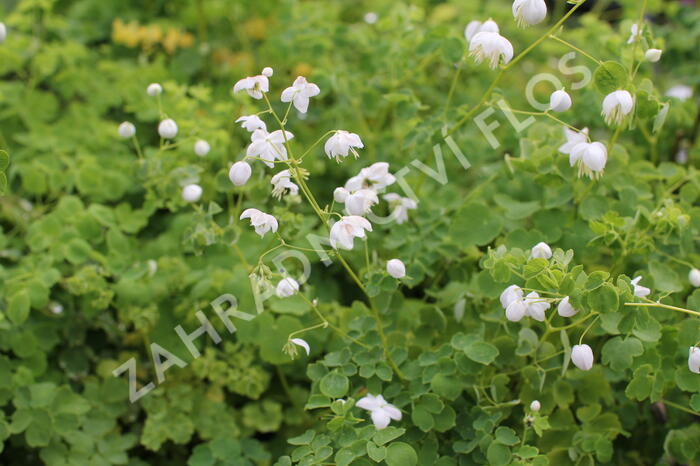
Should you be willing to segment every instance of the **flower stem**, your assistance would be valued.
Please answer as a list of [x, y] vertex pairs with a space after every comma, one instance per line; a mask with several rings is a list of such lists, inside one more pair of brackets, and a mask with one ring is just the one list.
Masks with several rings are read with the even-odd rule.
[[631, 306], [652, 307], [656, 307], [675, 311], [685, 313], [696, 316], [700, 316], [700, 312], [694, 311], [687, 309], [674, 306], [668, 305], [650, 300], [647, 299], [648, 302], [644, 303], [624, 303], [625, 306]]
[[577, 47], [569, 42], [554, 35], [550, 33], [549, 38], [550, 38], [559, 42], [578, 52], [587, 58], [593, 61], [599, 65], [601, 65], [602, 61], [594, 57], [590, 54]]

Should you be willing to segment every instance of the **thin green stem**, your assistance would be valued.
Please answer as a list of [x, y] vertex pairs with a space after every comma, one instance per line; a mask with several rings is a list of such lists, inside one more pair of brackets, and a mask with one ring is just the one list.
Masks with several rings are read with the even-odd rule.
[[668, 305], [650, 300], [647, 299], [648, 302], [644, 303], [624, 303], [625, 306], [655, 307], [660, 308], [671, 310], [688, 314], [696, 316], [700, 316], [700, 312], [694, 311], [687, 309], [674, 306]]
[[574, 45], [567, 41], [556, 36], [552, 34], [548, 37], [559, 42], [578, 52], [587, 58], [593, 61], [599, 65], [601, 65], [602, 61], [598, 59]]
[[700, 412], [697, 412], [689, 408], [687, 408], [681, 405], [674, 402], [668, 401], [670, 400], [663, 399], [662, 402], [667, 405], [693, 415], [696, 416], [700, 416]]

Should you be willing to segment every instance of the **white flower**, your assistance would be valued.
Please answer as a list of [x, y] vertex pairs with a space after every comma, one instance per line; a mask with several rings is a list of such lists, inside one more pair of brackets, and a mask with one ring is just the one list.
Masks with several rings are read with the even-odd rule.
[[645, 53], [645, 59], [651, 63], [655, 63], [659, 61], [663, 52], [661, 49], [649, 48]]
[[357, 158], [359, 155], [355, 148], [363, 148], [364, 146], [360, 138], [357, 134], [342, 130], [338, 130], [325, 142], [324, 150], [329, 158], [336, 158], [337, 161], [341, 157], [347, 157], [350, 151]]
[[472, 38], [469, 47], [470, 55], [474, 57], [476, 63], [478, 64], [485, 60], [489, 61], [489, 65], [493, 70], [497, 67], [502, 56], [503, 64], [508, 64], [513, 57], [513, 48], [511, 43], [497, 32], [491, 32], [484, 31], [476, 33]]
[[310, 347], [308, 343], [304, 340], [300, 338], [294, 338], [289, 341], [294, 344], [301, 347], [306, 351], [307, 355], [307, 357], [310, 353]]
[[341, 248], [351, 250], [353, 247], [354, 237], [365, 238], [365, 230], [372, 232], [372, 227], [369, 221], [362, 217], [358, 216], [344, 216], [332, 226], [330, 233], [330, 244], [335, 249]]
[[371, 25], [376, 23], [378, 19], [378, 14], [374, 12], [369, 12], [364, 15], [363, 19], [366, 23]]
[[233, 92], [236, 93], [244, 89], [249, 95], [255, 99], [262, 99], [263, 93], [267, 93], [269, 90], [269, 81], [267, 76], [263, 75], [258, 75], [256, 76], [243, 78], [236, 83], [233, 88]]
[[178, 127], [175, 121], [171, 119], [166, 119], [161, 121], [158, 127], [158, 132], [160, 136], [164, 139], [171, 139], [175, 138], [178, 132]]
[[270, 67], [264, 67], [261, 73], [264, 76], [269, 78], [269, 77], [273, 76], [273, 69]]
[[289, 170], [283, 170], [272, 177], [271, 182], [273, 186], [272, 196], [279, 200], [284, 194], [287, 189], [290, 195], [294, 195], [298, 194], [298, 187], [295, 183], [291, 182], [291, 175]]
[[125, 139], [132, 138], [135, 134], [136, 130], [135, 126], [131, 122], [125, 121], [120, 124], [118, 128], [118, 132], [119, 136]]
[[292, 102], [297, 110], [302, 113], [306, 113], [308, 108], [310, 98], [319, 94], [320, 90], [316, 84], [307, 82], [306, 77], [298, 76], [292, 86], [287, 88], [281, 93], [281, 102]]
[[149, 96], [153, 97], [161, 94], [163, 90], [162, 86], [158, 83], [153, 83], [149, 84], [146, 91], [148, 96]]
[[638, 284], [642, 278], [642, 276], [638, 276], [631, 280], [631, 284], [633, 285], [633, 292], [634, 296], [639, 297], [645, 297], [651, 293], [651, 291], [649, 288], [639, 285]]
[[235, 186], [241, 186], [245, 184], [248, 180], [252, 174], [252, 170], [249, 164], [244, 161], [238, 161], [232, 165], [229, 171], [229, 178]]
[[565, 126], [563, 128], [564, 132], [567, 142], [560, 146], [558, 149], [559, 152], [569, 155], [574, 147], [580, 143], [588, 142], [588, 128], [585, 128], [579, 132], [572, 130]]
[[539, 401], [537, 400], [533, 400], [530, 405], [530, 410], [534, 412], [536, 412], [540, 411], [541, 407], [541, 405]]
[[519, 26], [534, 25], [543, 21], [546, 16], [547, 11], [547, 7], [544, 0], [515, 0], [512, 6], [512, 13]]
[[366, 214], [370, 211], [372, 206], [376, 205], [379, 201], [377, 194], [374, 190], [368, 189], [361, 189], [352, 193], [347, 196], [344, 203], [348, 214], [351, 215], [362, 216]]
[[700, 348], [693, 346], [689, 348], [688, 366], [690, 371], [696, 373], [700, 374]]
[[470, 22], [466, 27], [464, 32], [465, 38], [468, 42], [479, 32], [492, 32], [499, 33], [499, 26], [492, 20], [490, 19], [482, 23], [482, 22], [475, 20]]
[[383, 199], [387, 201], [397, 224], [402, 224], [408, 221], [408, 211], [417, 209], [417, 201], [407, 197], [402, 197], [395, 193], [389, 193], [383, 196]]
[[572, 105], [572, 100], [569, 94], [564, 90], [557, 90], [552, 93], [550, 97], [550, 109], [555, 112], [564, 112], [568, 110]]
[[571, 356], [571, 361], [580, 369], [586, 371], [591, 369], [593, 365], [594, 361], [594, 356], [592, 350], [589, 345], [585, 344], [578, 345], [574, 345], [572, 349]]
[[638, 23], [637, 25], [636, 23], [631, 25], [630, 30], [630, 36], [627, 42], [629, 44], [630, 44], [637, 40], [641, 37], [641, 28], [640, 30]]
[[582, 142], [573, 147], [570, 153], [570, 166], [578, 165], [578, 176], [587, 175], [592, 179], [602, 174], [607, 162], [607, 149], [605, 145], [599, 142], [590, 143]]
[[545, 311], [551, 307], [550, 303], [542, 301], [538, 293], [533, 291], [527, 295], [524, 299], [524, 303], [527, 307], [525, 314], [536, 320], [541, 322], [545, 320]]
[[276, 295], [281, 298], [285, 298], [290, 297], [297, 293], [299, 289], [299, 283], [294, 279], [290, 277], [285, 277], [277, 284], [276, 289]]
[[334, 190], [334, 201], [340, 203], [345, 203], [346, 200], [350, 193], [348, 190], [343, 187], [339, 187]]
[[400, 279], [406, 277], [406, 272], [404, 263], [398, 259], [392, 259], [387, 262], [387, 271], [392, 278]]
[[190, 184], [183, 187], [182, 193], [182, 197], [186, 202], [193, 203], [198, 201], [201, 197], [203, 190], [199, 185], [195, 184]]
[[389, 173], [389, 164], [385, 162], [378, 162], [360, 170], [359, 174], [351, 178], [346, 182], [345, 187], [348, 191], [353, 192], [363, 188], [367, 188], [378, 191], [392, 184], [396, 181], [395, 177]]
[[392, 420], [400, 421], [402, 417], [401, 411], [393, 405], [386, 402], [382, 395], [374, 396], [370, 394], [360, 399], [356, 404], [357, 407], [370, 411], [371, 417], [376, 429], [380, 430], [386, 428]]
[[634, 100], [631, 94], [625, 90], [617, 90], [607, 95], [603, 101], [601, 113], [608, 125], [620, 124], [624, 121], [625, 117], [632, 112], [634, 105]]
[[241, 127], [245, 129], [251, 133], [257, 129], [261, 129], [266, 131], [266, 126], [265, 122], [260, 119], [257, 115], [251, 115], [247, 116], [242, 116], [236, 120], [236, 123], [241, 123]]
[[505, 309], [514, 301], [523, 297], [523, 291], [519, 286], [515, 285], [510, 285], [501, 293], [500, 298], [501, 305]]
[[559, 315], [563, 317], [570, 317], [574, 316], [578, 312], [569, 302], [569, 296], [565, 296], [560, 302], [557, 309]]
[[274, 159], [287, 160], [287, 151], [285, 147], [285, 135], [287, 141], [295, 137], [291, 132], [279, 130], [269, 133], [262, 129], [256, 129], [251, 136], [251, 143], [247, 150], [247, 156], [252, 157], [257, 157], [263, 159], [264, 163], [270, 167], [274, 167]]
[[6, 27], [4, 23], [0, 22], [0, 44], [4, 42], [6, 39], [7, 35], [7, 31]]
[[245, 210], [244, 210], [240, 217], [241, 220], [249, 218], [251, 220], [251, 224], [254, 228], [256, 233], [262, 238], [268, 231], [276, 232], [278, 228], [278, 223], [276, 218], [257, 209], [250, 208]]
[[207, 155], [210, 151], [210, 146], [208, 142], [204, 140], [197, 140], [195, 143], [194, 147], [194, 151], [198, 156], [203, 157]]
[[700, 287], [700, 271], [696, 268], [692, 268], [694, 269], [691, 269], [688, 275], [688, 279], [692, 286], [696, 287]]
[[672, 87], [666, 92], [666, 96], [678, 99], [684, 101], [692, 97], [693, 95], [693, 90], [691, 87], [684, 85], [677, 85]]
[[549, 245], [543, 242], [540, 242], [533, 247], [531, 251], [530, 258], [539, 258], [550, 259], [552, 256], [552, 251]]

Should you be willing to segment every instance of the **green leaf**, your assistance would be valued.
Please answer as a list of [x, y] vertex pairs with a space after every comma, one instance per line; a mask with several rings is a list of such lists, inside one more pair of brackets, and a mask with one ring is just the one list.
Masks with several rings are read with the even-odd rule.
[[374, 444], [375, 443], [371, 442], [367, 442], [367, 453], [370, 458], [375, 462], [379, 462], [383, 461], [386, 457], [387, 453], [387, 448], [383, 446], [378, 446]]
[[620, 303], [617, 289], [611, 284], [606, 282], [599, 287], [591, 291], [587, 295], [587, 304], [592, 311], [603, 313], [612, 313], [617, 311]]
[[387, 448], [385, 460], [388, 466], [415, 466], [418, 461], [418, 457], [412, 446], [406, 443], [400, 442], [392, 442]]
[[329, 373], [322, 378], [319, 384], [319, 388], [323, 394], [331, 398], [341, 398], [346, 394], [349, 388], [349, 379], [345, 376], [334, 371]]
[[642, 344], [637, 338], [633, 337], [624, 338], [619, 335], [607, 341], [602, 349], [602, 357], [603, 363], [610, 365], [613, 370], [620, 371], [630, 368], [635, 357], [641, 356], [644, 351]]
[[499, 443], [494, 442], [489, 445], [487, 451], [487, 458], [490, 465], [495, 466], [506, 465], [510, 464], [511, 458], [511, 453], [510, 448], [504, 445]]
[[502, 227], [502, 216], [498, 215], [494, 210], [480, 203], [470, 203], [462, 208], [454, 217], [450, 229], [450, 237], [460, 248], [465, 249], [474, 245], [481, 246], [488, 244], [499, 235]]
[[389, 426], [384, 429], [376, 431], [372, 436], [372, 440], [378, 445], [383, 445], [396, 439], [403, 435], [407, 431], [403, 428], [399, 428], [391, 426]]
[[594, 73], [594, 82], [597, 89], [602, 93], [606, 95], [617, 90], [624, 88], [627, 82], [628, 74], [624, 66], [617, 62], [612, 61], [608, 61], [601, 64]]
[[29, 314], [30, 308], [30, 298], [26, 289], [21, 289], [10, 297], [8, 303], [7, 314], [9, 318], [14, 324], [19, 325], [25, 322]]
[[496, 429], [495, 434], [496, 441], [497, 441], [505, 445], [512, 446], [518, 443], [520, 440], [514, 430], [507, 427], [500, 427]]

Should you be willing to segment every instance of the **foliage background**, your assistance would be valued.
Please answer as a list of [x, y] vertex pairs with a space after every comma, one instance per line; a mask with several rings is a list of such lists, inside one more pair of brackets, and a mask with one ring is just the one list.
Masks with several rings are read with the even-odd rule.
[[[700, 410], [700, 380], [686, 368], [687, 347], [699, 340], [697, 319], [667, 312], [631, 311], [621, 304], [631, 299], [627, 278], [640, 273], [659, 296], [670, 295], [668, 303], [699, 309], [700, 295], [687, 284], [688, 263], [699, 264], [698, 99], [673, 102], [663, 130], [649, 141], [638, 125], [621, 135], [602, 181], [578, 180], [557, 148], [562, 142], [561, 127], [545, 120], [519, 135], [501, 117], [500, 147], [494, 151], [473, 124], [453, 134], [473, 166], [464, 172], [453, 157], [445, 157], [450, 182], [443, 186], [415, 170], [407, 179], [420, 198], [419, 210], [405, 226], [378, 227], [370, 237], [373, 263], [362, 277], [375, 288], [393, 352], [410, 382], [401, 384], [383, 359], [364, 298], [337, 264], [327, 268], [316, 257], [305, 295], [316, 299], [331, 321], [374, 347], [367, 352], [324, 329], [308, 334], [313, 354], [293, 361], [281, 351], [289, 332], [316, 322], [303, 300], [269, 300], [265, 312], [217, 345], [205, 342], [201, 358], [167, 372], [166, 382], [136, 404], [129, 404], [126, 380], [110, 373], [132, 355], [137, 358], [141, 385], [155, 378], [146, 345], [154, 341], [188, 361], [192, 360], [172, 329], [177, 323], [190, 330], [199, 325], [193, 313], [224, 292], [236, 295], [242, 309], [254, 309], [247, 273], [262, 252], [274, 244], [229, 218], [243, 206], [265, 206], [280, 219], [285, 238], [300, 245], [308, 231], [322, 231], [306, 206], [270, 200], [268, 179], [258, 165], [245, 190], [234, 190], [227, 178], [229, 164], [243, 157], [248, 135], [233, 124], [234, 118], [262, 110], [246, 95], [230, 95], [233, 82], [272, 65], [273, 96], [299, 75], [306, 75], [322, 89], [305, 119], [291, 122], [298, 147], [306, 147], [328, 130], [342, 128], [361, 134], [366, 147], [360, 159], [337, 165], [317, 150], [304, 166], [313, 174], [308, 184], [324, 204], [331, 202], [333, 189], [370, 162], [389, 161], [394, 171], [416, 158], [433, 167], [432, 149], [445, 122], [454, 122], [483, 95], [494, 74], [467, 61], [449, 112], [443, 112], [452, 76], [465, 48], [462, 28], [472, 19], [494, 18], [519, 52], [545, 28], [516, 29], [508, 1], [227, 1], [223, 0], [173, 1], [24, 0], [0, 3], [0, 17], [10, 31], [0, 50], [0, 148], [10, 153], [5, 192], [0, 201], [0, 460], [6, 464], [245, 464], [338, 463], [369, 464], [383, 457], [388, 464], [648, 464], [699, 461], [700, 431], [692, 414]], [[556, 285], [578, 289], [585, 308], [593, 276], [615, 289], [619, 305], [588, 334], [599, 364], [587, 374], [566, 366], [557, 333], [545, 342], [540, 328], [505, 323], [497, 296], [526, 265], [523, 251], [542, 240], [574, 254], [573, 262], [559, 260]], [[656, 66], [644, 65], [635, 84], [653, 96], [648, 118], [637, 123], [649, 127], [667, 88], [678, 83], [698, 88], [700, 13], [691, 5], [649, 0], [647, 10], [664, 59]], [[639, 14], [640, 1], [588, 3], [566, 26], [566, 38], [603, 59], [629, 63], [628, 30]], [[502, 80], [496, 91], [515, 108], [526, 108], [523, 89], [531, 74], [557, 71], [557, 59], [570, 50], [547, 40]], [[381, 394], [404, 410], [404, 420], [378, 436], [364, 414], [330, 404], [332, 398], [360, 396], [367, 391]], [[574, 93], [575, 108], [564, 117], [604, 141], [611, 136], [598, 114], [602, 94], [592, 85]], [[182, 146], [158, 152], [158, 105], [144, 93], [149, 82], [163, 83], [162, 108], [179, 123]], [[542, 434], [522, 438], [524, 409], [534, 397], [542, 401]], [[383, 261], [395, 256], [405, 260], [411, 278], [401, 288], [382, 274]], [[129, 144], [117, 138], [116, 125], [132, 120], [149, 163], [141, 163]], [[180, 186], [196, 180], [205, 189], [200, 211], [181, 201]], [[207, 158], [197, 158], [190, 147], [199, 136], [213, 145]], [[553, 22], [563, 14], [565, 3], [557, 1], [546, 21]], [[465, 316], [457, 322], [452, 308], [466, 297]], [[365, 24], [362, 16], [371, 9], [380, 15], [377, 24]], [[680, 148], [688, 151], [688, 163], [675, 163]], [[361, 268], [365, 259], [360, 251], [348, 259]], [[536, 90], [541, 101], [553, 90], [544, 85]], [[56, 302], [64, 306], [61, 315], [50, 312]], [[575, 62], [595, 69], [583, 56]]]

